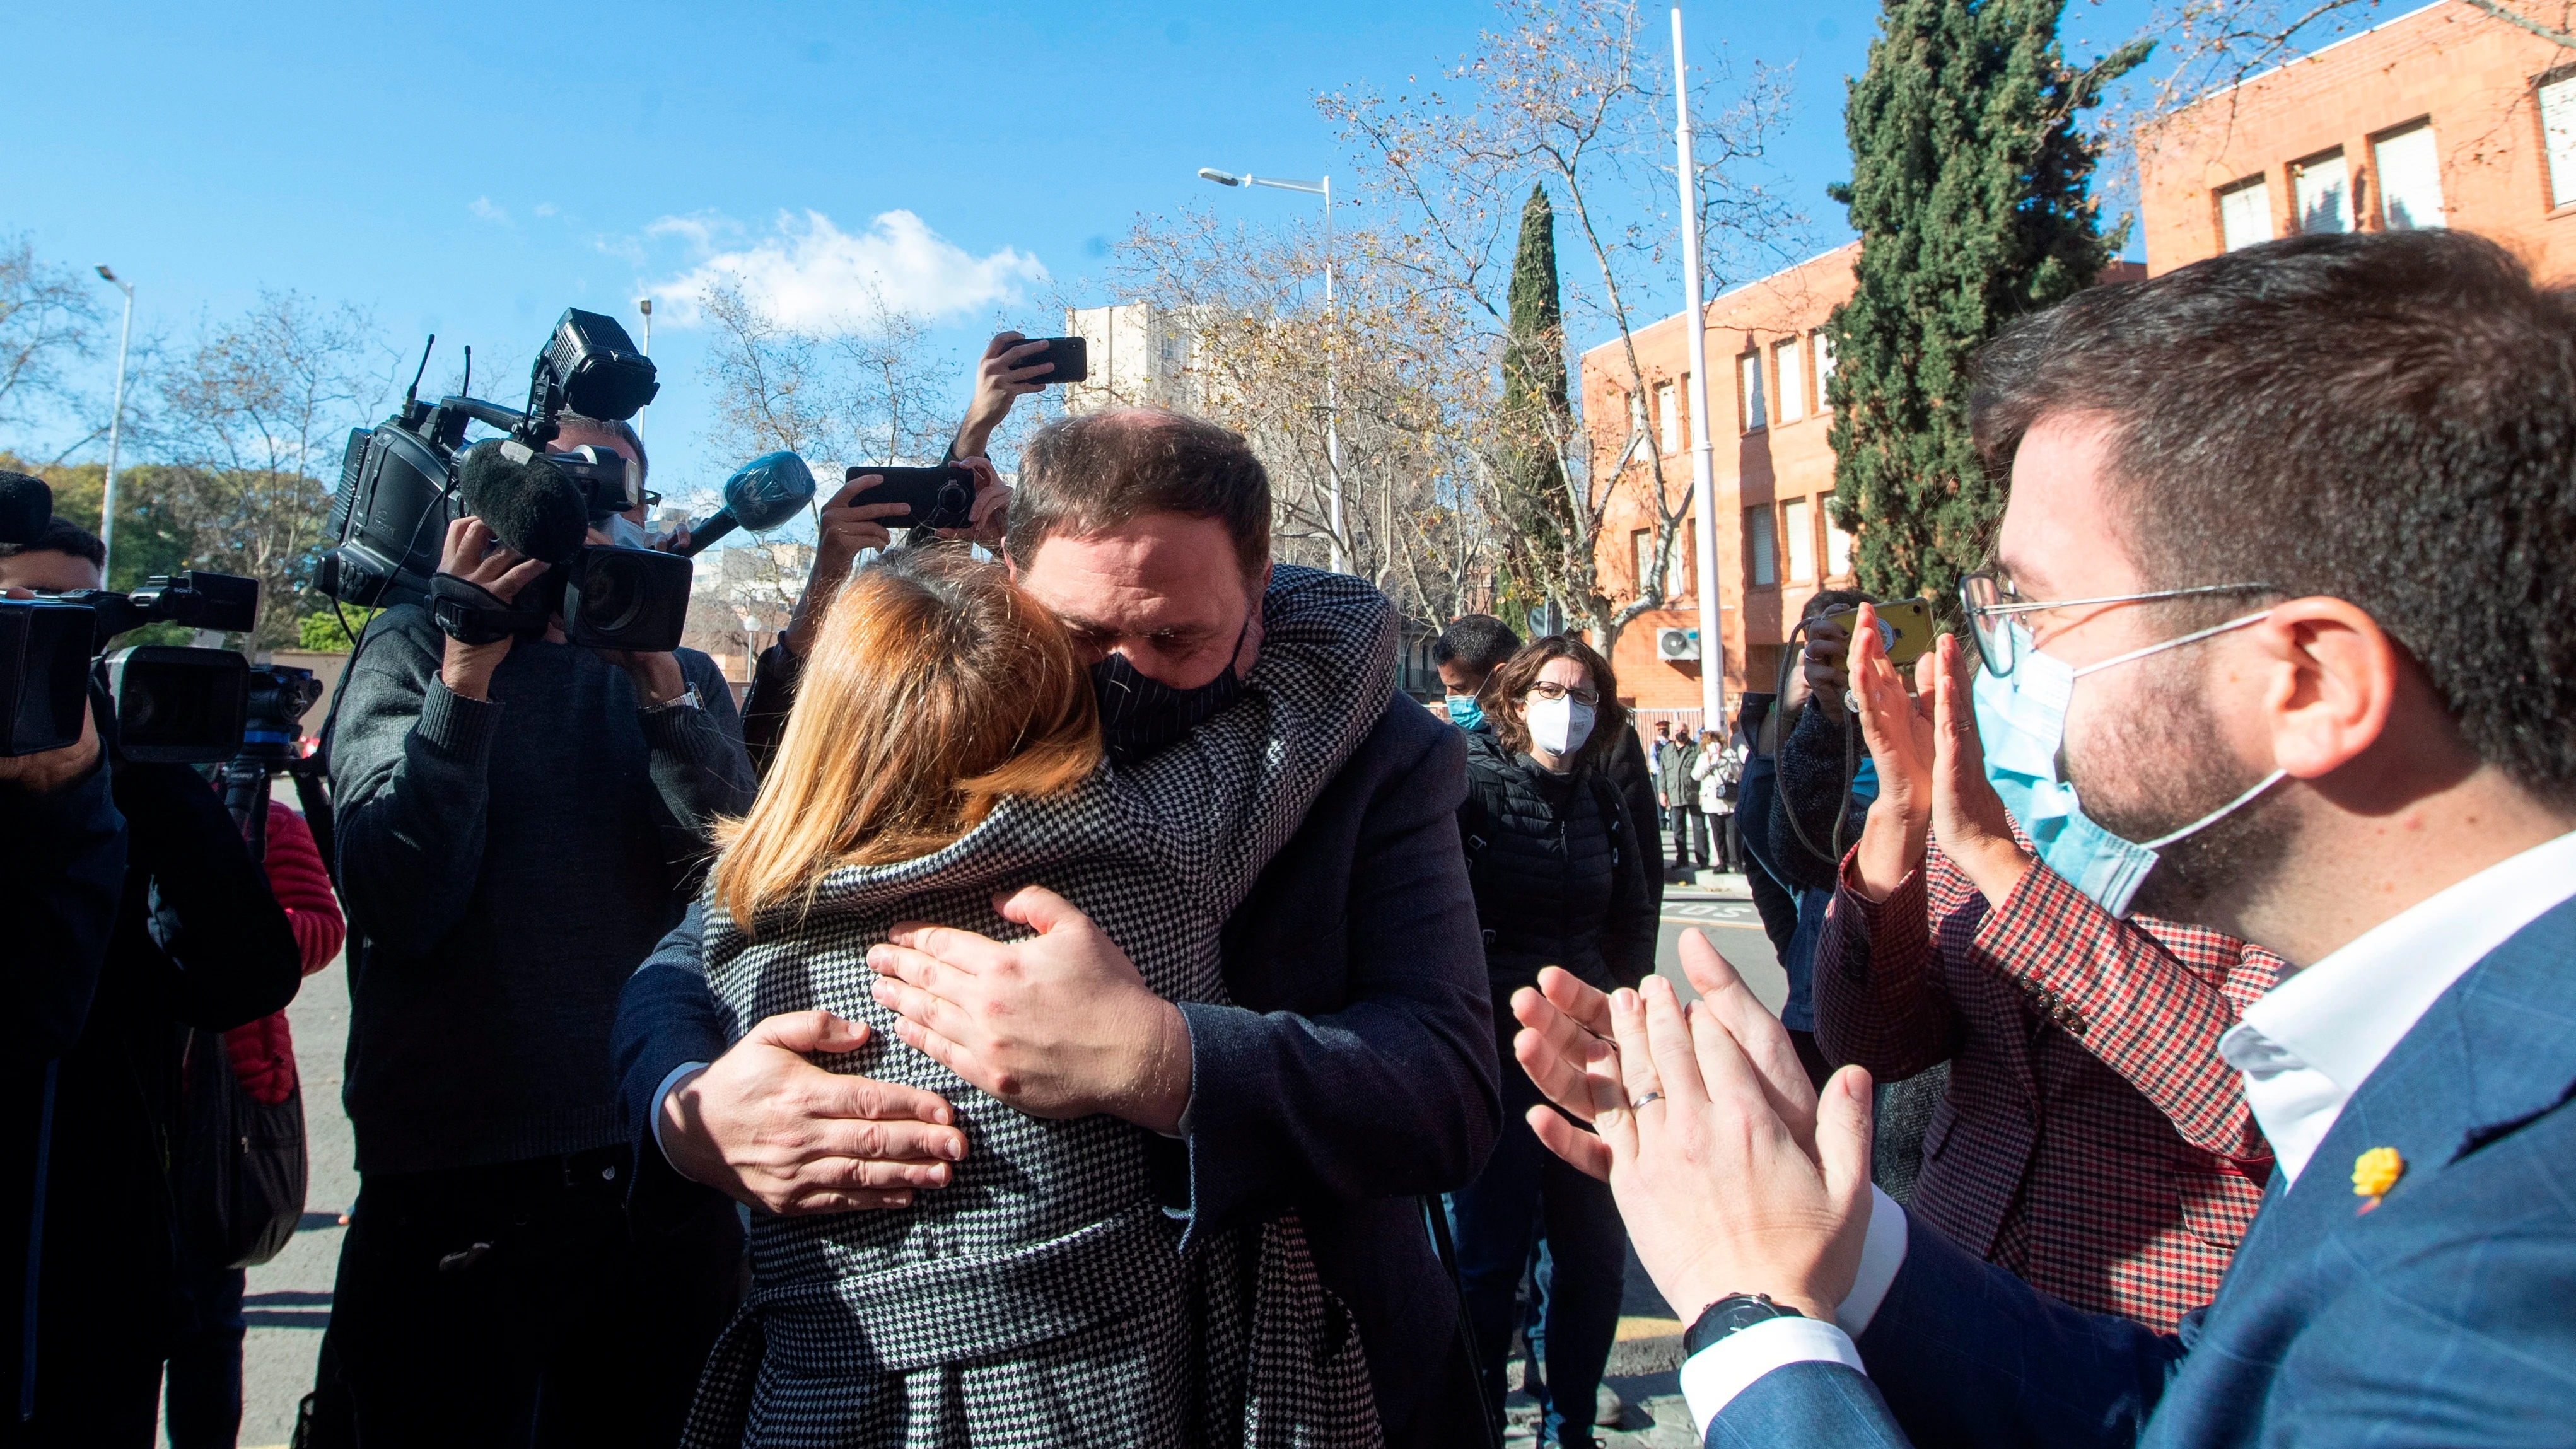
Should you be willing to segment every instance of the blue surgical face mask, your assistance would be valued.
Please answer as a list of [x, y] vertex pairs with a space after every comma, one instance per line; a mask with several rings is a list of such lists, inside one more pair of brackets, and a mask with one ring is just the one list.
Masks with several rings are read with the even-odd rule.
[[1463, 730], [1472, 732], [1485, 728], [1485, 716], [1475, 696], [1447, 695], [1445, 699], [1445, 706], [1449, 722]]
[[2036, 649], [2024, 625], [2013, 620], [2014, 669], [2006, 678], [1981, 667], [1971, 688], [1988, 780], [2035, 847], [2041, 862], [2115, 917], [2123, 917], [2163, 848], [2208, 828], [2252, 800], [2287, 774], [2280, 768], [2211, 814], [2153, 841], [2138, 843], [2116, 836], [2085, 814], [2061, 769], [2065, 718], [2074, 682], [2083, 675], [2255, 622], [2266, 616], [2257, 614], [2077, 669]]

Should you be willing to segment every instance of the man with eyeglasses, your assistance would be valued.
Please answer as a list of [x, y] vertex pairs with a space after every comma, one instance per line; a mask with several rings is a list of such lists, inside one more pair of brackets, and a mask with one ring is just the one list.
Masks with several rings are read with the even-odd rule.
[[[1857, 843], [1841, 860], [1811, 968], [1815, 1036], [1826, 1060], [1863, 1066], [1880, 1082], [1903, 1081], [1946, 1061], [1951, 1070], [1931, 1113], [1907, 1209], [1958, 1245], [2070, 1304], [2167, 1329], [2213, 1296], [2259, 1204], [2273, 1156], [2216, 1044], [2242, 1011], [2277, 982], [2279, 958], [2222, 932], [2128, 909], [2140, 877], [2134, 853], [2075, 823], [2072, 795], [2054, 781], [2055, 728], [2042, 701], [2064, 696], [2051, 660], [2011, 652], [2019, 622], [2166, 597], [2027, 603], [2000, 574], [1979, 573], [1963, 585], [1962, 615], [1974, 624], [1970, 649], [1949, 640], [1917, 668], [1924, 691], [1911, 697], [1865, 626], [1845, 676], [1808, 666], [1818, 695], [1852, 699], [1880, 788]], [[1812, 710], [1782, 749], [1785, 779], [1840, 778], [1843, 736]], [[1936, 723], [1932, 671], [1946, 671], [1952, 698], [1975, 698], [1977, 718]], [[1787, 799], [1818, 839], [1832, 826], [1833, 800]]]
[[1707, 1445], [2402, 1446], [2576, 1443], [2576, 853], [2576, 291], [2539, 287], [2512, 253], [2471, 233], [2429, 230], [2290, 237], [2071, 299], [2014, 327], [1984, 351], [1972, 403], [1980, 454], [2012, 481], [1995, 557], [2026, 598], [1989, 583], [1971, 592], [1987, 669], [1970, 685], [1957, 640], [1932, 675], [1933, 710], [1881, 719], [1888, 730], [1962, 736], [1974, 714], [2000, 799], [2029, 811], [2038, 858], [2095, 897], [2259, 941], [2288, 964], [2218, 1042], [2278, 1160], [2262, 1207], [2213, 1301], [2170, 1334], [2068, 1307], [1970, 1256], [1869, 1189], [1868, 1073], [1853, 1067], [1809, 1093], [1780, 1030], [1703, 938], [1682, 943], [1701, 1001], [1687, 1015], [1661, 981], [1606, 999], [1558, 975], [1515, 997], [1516, 1056], [1562, 1110], [1599, 1128], [1533, 1121], [1561, 1155], [1609, 1179], [1642, 1263], [1689, 1326], [1680, 1380]]

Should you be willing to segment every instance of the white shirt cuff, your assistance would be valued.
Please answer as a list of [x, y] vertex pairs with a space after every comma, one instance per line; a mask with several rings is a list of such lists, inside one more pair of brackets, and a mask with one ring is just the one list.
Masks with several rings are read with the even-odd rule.
[[1690, 1358], [1680, 1369], [1680, 1384], [1703, 1442], [1711, 1421], [1739, 1393], [1770, 1371], [1800, 1361], [1838, 1362], [1858, 1372], [1866, 1372], [1853, 1341], [1867, 1330], [1902, 1265], [1908, 1246], [1908, 1223], [1902, 1207], [1873, 1185], [1870, 1216], [1855, 1283], [1830, 1324], [1802, 1318], [1777, 1318], [1737, 1331]]
[[1709, 1424], [1735, 1396], [1772, 1371], [1792, 1363], [1815, 1361], [1837, 1362], [1862, 1372], [1861, 1360], [1849, 1336], [1835, 1324], [1795, 1317], [1771, 1319], [1734, 1332], [1686, 1361], [1678, 1377], [1701, 1441], [1707, 1441]]
[[1835, 1322], [1854, 1340], [1865, 1333], [1903, 1264], [1909, 1243], [1907, 1219], [1903, 1208], [1874, 1185], [1871, 1189], [1871, 1212], [1854, 1286], [1836, 1311]]
[[672, 1092], [686, 1081], [707, 1070], [711, 1063], [694, 1061], [682, 1063], [667, 1074], [655, 1091], [651, 1099], [650, 1129], [655, 1143], [676, 1171], [679, 1166], [670, 1159], [663, 1137], [663, 1108]]

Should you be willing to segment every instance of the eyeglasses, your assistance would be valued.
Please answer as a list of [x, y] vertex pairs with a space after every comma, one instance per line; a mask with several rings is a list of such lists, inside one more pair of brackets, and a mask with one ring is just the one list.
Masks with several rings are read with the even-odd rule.
[[1586, 688], [1570, 688], [1555, 682], [1542, 680], [1532, 684], [1528, 693], [1544, 700], [1553, 701], [1571, 698], [1587, 707], [1597, 705], [1600, 697], [1597, 691]]
[[2277, 586], [2261, 582], [2203, 586], [2126, 595], [2043, 601], [2021, 601], [2013, 581], [1989, 570], [1967, 574], [1960, 583], [1961, 610], [1971, 625], [1970, 635], [1985, 669], [1999, 677], [2009, 677], [2018, 659], [2010, 623], [2012, 616], [2058, 608], [2153, 601], [2227, 593], [2279, 592]]

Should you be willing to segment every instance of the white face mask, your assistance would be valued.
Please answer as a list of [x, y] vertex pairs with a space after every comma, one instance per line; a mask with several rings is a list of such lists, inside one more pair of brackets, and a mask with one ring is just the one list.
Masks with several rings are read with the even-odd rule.
[[1527, 700], [1525, 717], [1534, 748], [1561, 758], [1579, 749], [1588, 738], [1595, 720], [1595, 708], [1568, 697], [1554, 699], [1534, 698]]

